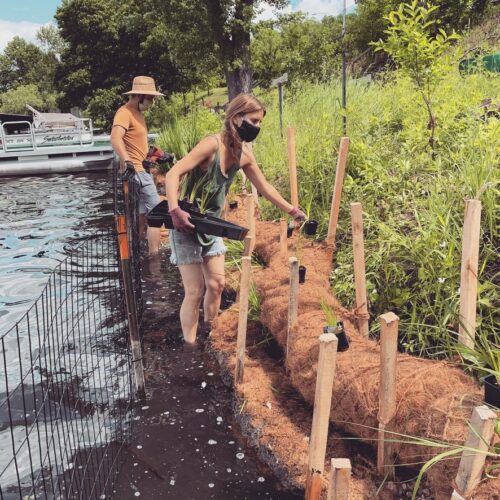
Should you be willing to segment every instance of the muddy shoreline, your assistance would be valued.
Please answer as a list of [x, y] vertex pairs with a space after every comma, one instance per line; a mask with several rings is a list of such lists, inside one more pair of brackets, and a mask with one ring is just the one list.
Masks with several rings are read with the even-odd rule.
[[298, 500], [301, 496], [282, 487], [280, 478], [258, 457], [256, 452], [239, 430], [238, 422], [233, 417], [234, 399], [231, 391], [220, 378], [217, 361], [207, 350], [206, 336], [200, 335], [195, 349], [188, 348], [183, 344], [178, 315], [182, 292], [177, 269], [168, 262], [169, 252], [162, 250], [159, 258], [146, 261], [142, 276], [143, 281], [145, 312], [144, 360], [147, 398], [138, 404], [132, 417], [132, 438], [127, 448], [123, 450], [125, 461], [113, 489], [113, 499], [153, 498], [192, 499], [253, 499]]

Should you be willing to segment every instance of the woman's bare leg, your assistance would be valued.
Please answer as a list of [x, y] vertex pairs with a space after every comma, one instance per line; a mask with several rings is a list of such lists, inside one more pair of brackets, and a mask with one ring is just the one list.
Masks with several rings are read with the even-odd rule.
[[207, 322], [212, 322], [218, 315], [220, 307], [221, 297], [225, 284], [224, 261], [226, 256], [222, 255], [216, 255], [218, 256], [205, 257], [202, 266], [202, 270], [206, 287], [206, 291], [204, 299], [204, 320]]
[[193, 343], [196, 341], [196, 335], [199, 318], [199, 309], [203, 295], [204, 287], [204, 277], [202, 269], [202, 264], [190, 264], [188, 265], [179, 265], [179, 270], [182, 278], [185, 294], [180, 311], [180, 317], [183, 336], [186, 343]]

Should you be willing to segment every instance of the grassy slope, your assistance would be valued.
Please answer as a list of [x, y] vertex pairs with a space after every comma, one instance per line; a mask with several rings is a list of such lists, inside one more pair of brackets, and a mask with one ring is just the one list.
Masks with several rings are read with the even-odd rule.
[[[458, 325], [460, 262], [464, 199], [476, 197], [483, 202], [480, 268], [478, 331], [484, 336], [500, 335], [498, 331], [500, 305], [498, 301], [500, 269], [497, 264], [499, 247], [498, 230], [500, 223], [497, 207], [499, 202], [500, 122], [495, 119], [483, 121], [480, 100], [489, 97], [499, 102], [500, 74], [486, 73], [461, 77], [457, 70], [457, 61], [452, 59], [443, 62], [443, 78], [435, 92], [434, 103], [438, 121], [438, 147], [436, 159], [432, 159], [427, 144], [428, 136], [426, 113], [419, 96], [408, 80], [395, 74], [386, 75], [385, 79], [368, 86], [350, 81], [348, 96], [348, 133], [351, 145], [339, 224], [335, 270], [332, 279], [334, 291], [344, 304], [353, 305], [354, 293], [349, 206], [350, 202], [361, 201], [365, 214], [367, 277], [372, 319], [388, 309], [400, 315], [408, 349], [416, 351], [426, 349], [429, 355], [451, 350]], [[301, 205], [321, 222], [321, 234], [325, 235], [334, 176], [335, 158], [341, 132], [340, 86], [338, 82], [321, 86], [305, 85], [286, 102], [285, 123], [297, 128], [297, 146]], [[280, 139], [275, 95], [270, 95], [271, 109], [255, 150], [266, 174], [283, 193], [288, 191], [285, 142]], [[269, 205], [265, 211], [270, 218], [278, 214]]]

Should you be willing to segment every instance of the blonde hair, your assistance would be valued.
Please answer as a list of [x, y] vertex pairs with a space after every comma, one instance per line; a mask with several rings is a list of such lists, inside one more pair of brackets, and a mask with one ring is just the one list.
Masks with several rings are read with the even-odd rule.
[[254, 96], [250, 94], [238, 94], [227, 106], [225, 114], [224, 127], [222, 134], [224, 143], [234, 159], [238, 160], [242, 142], [237, 132], [234, 120], [236, 116], [263, 110], [264, 117], [266, 113], [266, 108], [262, 102]]

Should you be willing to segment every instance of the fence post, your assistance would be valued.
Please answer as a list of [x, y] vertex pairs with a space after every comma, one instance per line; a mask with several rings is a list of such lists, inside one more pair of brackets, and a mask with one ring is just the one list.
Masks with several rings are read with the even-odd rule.
[[369, 317], [367, 305], [367, 297], [365, 275], [365, 262], [364, 249], [363, 226], [362, 206], [361, 203], [351, 203], [351, 215], [353, 243], [354, 268], [356, 295], [356, 310], [359, 318], [358, 322], [360, 333], [367, 338], [369, 334]]
[[305, 500], [319, 500], [321, 493], [321, 482], [325, 458], [328, 434], [334, 375], [335, 375], [336, 359], [338, 340], [336, 334], [322, 334], [319, 338], [319, 354], [312, 426], [309, 447], [309, 454], [306, 485]]
[[298, 196], [297, 171], [296, 160], [296, 150], [295, 133], [295, 129], [289, 126], [287, 130], [288, 146], [288, 153], [289, 173], [290, 181], [291, 203], [294, 207], [298, 207], [299, 203]]
[[250, 254], [253, 252], [255, 244], [256, 233], [255, 214], [255, 200], [252, 194], [246, 194], [247, 210], [247, 222], [249, 229], [248, 236], [252, 237], [252, 240], [250, 242]]
[[466, 201], [463, 235], [460, 290], [460, 306], [459, 321], [460, 319], [458, 342], [470, 348], [474, 349], [474, 341], [476, 326], [477, 292], [477, 282], [479, 251], [480, 223], [481, 213], [481, 202], [478, 200], [471, 199]]
[[349, 146], [349, 137], [342, 137], [340, 143], [335, 179], [334, 190], [332, 198], [329, 224], [326, 242], [330, 245], [335, 245], [335, 239], [342, 191], [344, 179], [347, 157]]
[[454, 493], [466, 498], [470, 495], [480, 481], [486, 457], [486, 453], [491, 442], [497, 417], [495, 412], [485, 405], [474, 407], [471, 419], [470, 426], [465, 443], [455, 482], [456, 486]]
[[120, 266], [123, 282], [127, 312], [128, 326], [132, 356], [132, 364], [134, 372], [135, 387], [137, 395], [141, 398], [145, 396], [145, 383], [143, 366], [142, 361], [142, 350], [139, 336], [137, 311], [134, 296], [132, 282], [132, 273], [128, 240], [126, 219], [125, 215], [116, 215], [116, 221], [121, 265]]
[[349, 500], [349, 491], [351, 471], [351, 463], [349, 459], [341, 458], [331, 459], [331, 468], [327, 500]]
[[235, 376], [235, 380], [236, 384], [243, 383], [246, 342], [247, 326], [248, 314], [249, 294], [251, 267], [251, 257], [245, 255], [242, 259], [241, 280], [240, 282], [239, 313], [237, 337], [237, 350]]
[[280, 218], [280, 234], [279, 232], [280, 240], [280, 254], [282, 258], [286, 258], [288, 253], [287, 232], [288, 229], [286, 220], [282, 218], [281, 220]]
[[285, 362], [286, 367], [288, 364], [290, 347], [291, 343], [291, 338], [296, 330], [298, 313], [298, 300], [299, 278], [299, 272], [298, 259], [295, 257], [288, 258], [290, 274], [289, 283], [289, 299], [288, 308], [287, 331]]
[[380, 374], [379, 397], [379, 410], [378, 415], [379, 427], [378, 438], [377, 469], [379, 474], [384, 475], [388, 473], [390, 477], [394, 477], [394, 468], [390, 462], [392, 460], [391, 453], [392, 446], [385, 441], [385, 432], [396, 411], [396, 371], [398, 328], [399, 318], [391, 311], [380, 316], [380, 324], [381, 328], [380, 339]]

